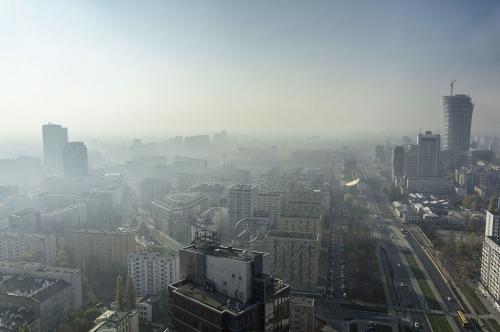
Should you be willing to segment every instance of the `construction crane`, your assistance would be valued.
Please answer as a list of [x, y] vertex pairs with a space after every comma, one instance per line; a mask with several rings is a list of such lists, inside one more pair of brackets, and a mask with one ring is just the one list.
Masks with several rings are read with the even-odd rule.
[[452, 80], [450, 84], [450, 95], [453, 96], [453, 88], [456, 81], [457, 80]]

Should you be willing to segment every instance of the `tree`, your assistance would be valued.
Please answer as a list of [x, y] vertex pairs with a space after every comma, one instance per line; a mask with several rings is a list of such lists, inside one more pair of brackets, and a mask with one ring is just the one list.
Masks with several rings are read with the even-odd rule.
[[133, 282], [131, 277], [132, 276], [128, 275], [126, 283], [126, 308], [127, 310], [131, 310], [136, 308], [136, 295]]
[[495, 211], [497, 207], [498, 196], [497, 195], [493, 195], [490, 199], [488, 209], [491, 212]]
[[397, 186], [396, 187], [393, 183], [390, 188], [389, 197], [391, 202], [397, 201], [401, 200], [401, 193]]
[[65, 250], [63, 249], [61, 249], [57, 254], [57, 265], [60, 267], [69, 267], [69, 263], [68, 256]]
[[465, 197], [464, 195], [463, 202], [463, 207], [467, 209], [469, 209], [471, 206], [473, 201], [473, 197], [470, 195], [466, 195]]
[[31, 332], [31, 329], [27, 322], [25, 321], [19, 328], [19, 332]]
[[352, 194], [350, 193], [346, 193], [344, 196], [344, 203], [348, 206], [352, 206], [353, 202], [354, 199]]
[[118, 306], [120, 311], [124, 311], [125, 307], [124, 296], [124, 292], [123, 277], [120, 275], [118, 275], [116, 281], [116, 289], [115, 296], [117, 303], [118, 301]]

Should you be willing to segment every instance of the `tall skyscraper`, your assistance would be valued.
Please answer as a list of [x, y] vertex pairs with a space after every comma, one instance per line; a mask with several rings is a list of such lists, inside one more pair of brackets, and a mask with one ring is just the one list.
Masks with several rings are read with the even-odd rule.
[[68, 141], [68, 129], [59, 125], [49, 123], [42, 126], [43, 142], [43, 147], [44, 157], [43, 164], [46, 174], [50, 175], [54, 174], [63, 173], [63, 150]]
[[344, 158], [343, 169], [343, 173], [345, 181], [346, 180], [352, 180], [356, 175], [356, 171], [357, 165], [356, 160], [353, 156], [348, 158]]
[[404, 164], [405, 152], [403, 146], [394, 146], [393, 148], [392, 165], [392, 175], [393, 179], [396, 177], [402, 177], [404, 174]]
[[447, 152], [449, 162], [451, 166], [459, 166], [465, 161], [464, 158], [470, 147], [471, 123], [474, 105], [471, 101], [470, 96], [462, 94], [453, 95], [453, 81], [450, 96], [443, 96], [444, 116], [444, 126], [443, 147]]
[[418, 150], [417, 157], [417, 176], [422, 177], [436, 177], [440, 175], [440, 166], [439, 162], [440, 148], [440, 135], [434, 134], [430, 131], [426, 131], [425, 134], [419, 134], [417, 141]]
[[63, 168], [65, 176], [83, 176], [88, 175], [88, 163], [87, 148], [83, 142], [70, 142], [66, 144], [63, 150]]

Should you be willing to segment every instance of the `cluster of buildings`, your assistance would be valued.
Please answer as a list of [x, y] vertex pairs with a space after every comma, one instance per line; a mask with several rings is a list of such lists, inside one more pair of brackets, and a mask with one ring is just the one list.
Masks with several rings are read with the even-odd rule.
[[26, 263], [0, 262], [0, 320], [5, 327], [15, 325], [19, 327], [26, 321], [32, 331], [41, 332], [55, 331], [66, 318], [63, 313], [79, 309], [82, 305], [82, 284], [80, 270], [41, 265], [36, 263]]
[[472, 114], [474, 106], [470, 97], [462, 94], [453, 95], [453, 90], [449, 95], [443, 97], [444, 132], [442, 136], [428, 131], [418, 134], [417, 143], [398, 146], [394, 146], [392, 160], [392, 176], [395, 183], [403, 192], [444, 193], [450, 192], [454, 186], [443, 174], [443, 168], [454, 169], [467, 164], [471, 158], [470, 146]]

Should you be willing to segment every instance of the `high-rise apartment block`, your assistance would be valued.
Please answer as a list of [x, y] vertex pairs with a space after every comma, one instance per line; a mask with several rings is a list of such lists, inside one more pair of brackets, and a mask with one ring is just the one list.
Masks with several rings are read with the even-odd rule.
[[289, 286], [268, 274], [267, 259], [267, 254], [221, 246], [215, 234], [207, 232], [197, 233], [193, 244], [179, 251], [181, 276], [182, 280], [169, 286], [169, 293], [171, 328], [176, 331], [289, 331]]
[[166, 291], [168, 289], [168, 285], [178, 281], [179, 277], [178, 259], [177, 255], [169, 254], [165, 254], [157, 252], [146, 252], [142, 253], [133, 253], [128, 255], [128, 275], [131, 276], [137, 296], [144, 296], [150, 294], [160, 295], [162, 291]]
[[52, 175], [53, 174], [58, 174], [63, 172], [63, 150], [68, 141], [68, 129], [59, 125], [49, 123], [42, 126], [43, 142], [43, 152], [44, 157], [43, 164], [46, 174]]
[[319, 256], [321, 247], [320, 238], [320, 233], [302, 232], [290, 232], [278, 230], [270, 230], [263, 241], [267, 242], [266, 247], [273, 248], [269, 255], [272, 255], [273, 275], [283, 280], [290, 285], [292, 290], [312, 292], [317, 292], [317, 284], [319, 264]]
[[64, 146], [63, 151], [63, 171], [66, 176], [84, 176], [88, 175], [88, 161], [87, 148], [83, 142], [69, 142]]
[[91, 263], [97, 265], [99, 269], [106, 271], [126, 271], [127, 267], [127, 259], [129, 254], [136, 252], [136, 247], [135, 234], [130, 232], [122, 231], [108, 231], [83, 229], [71, 231], [70, 238], [73, 250], [73, 254], [78, 264], [87, 263], [91, 260], [96, 260]]
[[229, 187], [227, 194], [227, 202], [228, 208], [229, 222], [235, 225], [239, 220], [246, 218], [250, 218], [254, 216], [255, 211], [256, 207], [257, 195], [257, 187], [250, 185], [237, 184]]
[[481, 264], [479, 289], [494, 305], [496, 309], [500, 311], [500, 215], [499, 213], [487, 211], [486, 216], [486, 221], [485, 236], [483, 244]]

